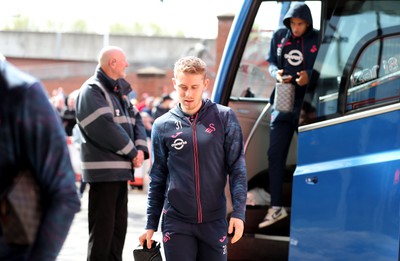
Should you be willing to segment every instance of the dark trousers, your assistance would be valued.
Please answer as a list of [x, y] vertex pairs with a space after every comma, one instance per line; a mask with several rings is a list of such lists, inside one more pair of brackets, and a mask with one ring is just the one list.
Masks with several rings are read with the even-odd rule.
[[79, 189], [80, 196], [82, 196], [86, 188], [87, 183], [82, 181], [81, 181]]
[[299, 114], [298, 112], [294, 112], [284, 113], [273, 110], [271, 114], [270, 135], [268, 155], [269, 165], [269, 176], [271, 200], [271, 206], [283, 206], [283, 186], [287, 156], [290, 145], [294, 132], [297, 131]]
[[10, 245], [5, 242], [2, 235], [2, 233], [0, 230], [0, 260], [15, 261], [22, 261], [29, 260], [29, 257], [30, 247], [14, 245]]
[[88, 256], [87, 261], [98, 261], [102, 260], [107, 261], [121, 261], [127, 228], [127, 206], [128, 200], [127, 191], [127, 181], [121, 182], [96, 182], [90, 183], [88, 208], [89, 230]]
[[227, 234], [228, 224], [226, 218], [210, 222], [199, 224], [188, 223], [168, 217], [164, 215], [162, 223], [163, 243], [165, 256], [167, 261], [176, 261], [180, 260], [197, 261], [227, 261], [227, 249], [228, 239]]

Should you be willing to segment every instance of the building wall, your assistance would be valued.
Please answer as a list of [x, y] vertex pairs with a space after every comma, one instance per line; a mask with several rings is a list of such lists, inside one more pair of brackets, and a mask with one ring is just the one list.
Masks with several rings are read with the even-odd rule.
[[[197, 47], [199, 43], [203, 43], [207, 56], [202, 57], [208, 65], [209, 69], [210, 85], [209, 92], [211, 94], [217, 70], [234, 15], [219, 16], [217, 39], [182, 38], [176, 37], [155, 37], [120, 35], [108, 35], [65, 33], [18, 32], [6, 31], [0, 31], [0, 52], [13, 64], [41, 80], [49, 93], [61, 86], [67, 94], [79, 88], [85, 80], [94, 73], [97, 63], [97, 54], [104, 45], [115, 45], [121, 47], [125, 52], [130, 65], [127, 71], [127, 78], [139, 98], [144, 92], [157, 97], [167, 91], [172, 92], [173, 88], [171, 80], [173, 64], [180, 57], [187, 55], [196, 55], [196, 51], [200, 54]], [[148, 67], [159, 68], [164, 73], [145, 72]]]
[[[31, 59], [41, 59], [70, 61], [93, 62], [97, 60], [98, 53], [101, 48], [106, 45], [117, 45], [125, 50], [130, 63], [144, 66], [149, 65], [160, 66], [169, 66], [176, 58], [185, 54], [194, 45], [202, 39], [195, 38], [169, 37], [155, 37], [128, 35], [107, 35], [76, 33], [54, 33], [32, 32], [6, 31], [0, 31], [0, 49], [3, 54], [8, 57]], [[214, 47], [215, 39], [207, 39], [207, 45], [211, 51]]]

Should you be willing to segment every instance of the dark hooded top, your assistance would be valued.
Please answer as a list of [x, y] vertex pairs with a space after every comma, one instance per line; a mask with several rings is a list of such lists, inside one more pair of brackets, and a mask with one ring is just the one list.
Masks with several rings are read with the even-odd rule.
[[[267, 59], [269, 63], [269, 71], [272, 77], [276, 79], [277, 70], [284, 69], [284, 74], [293, 76], [292, 83], [296, 86], [295, 101], [295, 108], [301, 107], [306, 88], [298, 86], [295, 80], [299, 71], [306, 70], [310, 80], [313, 66], [317, 55], [318, 47], [319, 31], [313, 28], [313, 22], [311, 12], [308, 6], [303, 3], [298, 3], [292, 6], [291, 6], [284, 18], [283, 21], [285, 28], [280, 28], [275, 32], [271, 41], [269, 53]], [[290, 18], [298, 18], [307, 22], [309, 26], [304, 34], [300, 37], [296, 37], [292, 34], [290, 26]], [[274, 97], [274, 91], [271, 96], [271, 102], [273, 105]]]
[[205, 99], [199, 112], [192, 118], [184, 113], [180, 108], [179, 104], [155, 120], [152, 131], [152, 145], [153, 161], [150, 176], [146, 229], [152, 229], [157, 230], [162, 213], [172, 218], [191, 223], [205, 223], [227, 217], [226, 200], [224, 189], [229, 176], [229, 184], [232, 197], [233, 211], [230, 216], [245, 220], [247, 184], [246, 166], [244, 156], [244, 145], [241, 127], [233, 110]]

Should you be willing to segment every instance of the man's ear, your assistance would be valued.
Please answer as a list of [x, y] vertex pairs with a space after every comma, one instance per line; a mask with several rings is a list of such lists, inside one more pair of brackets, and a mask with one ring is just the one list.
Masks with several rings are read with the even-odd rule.
[[205, 91], [208, 87], [209, 83], [209, 79], [207, 77], [204, 81], [204, 89]]

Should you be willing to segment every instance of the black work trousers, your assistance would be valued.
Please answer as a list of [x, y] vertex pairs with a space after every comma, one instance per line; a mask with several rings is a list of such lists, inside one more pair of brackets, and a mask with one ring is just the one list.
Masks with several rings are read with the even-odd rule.
[[88, 208], [89, 232], [88, 254], [87, 259], [89, 261], [121, 261], [127, 228], [127, 216], [128, 190], [126, 181], [120, 182], [94, 182], [90, 183]]

